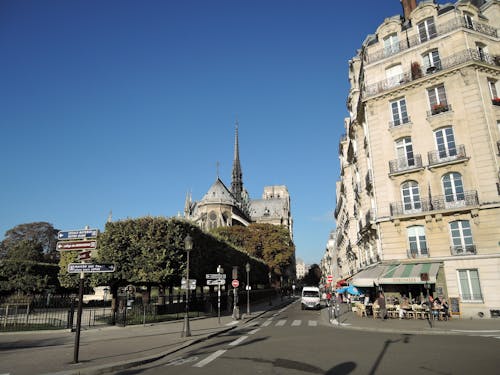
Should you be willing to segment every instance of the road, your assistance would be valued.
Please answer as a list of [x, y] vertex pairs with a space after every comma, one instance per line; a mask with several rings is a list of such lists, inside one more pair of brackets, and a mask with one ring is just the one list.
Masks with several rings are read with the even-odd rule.
[[322, 319], [318, 311], [301, 311], [300, 303], [296, 302], [278, 311], [271, 311], [241, 327], [227, 333], [190, 347], [153, 363], [117, 373], [121, 375], [184, 374], [242, 375], [269, 374], [418, 374], [497, 374], [500, 363], [500, 339], [492, 337], [445, 335], [416, 335], [375, 333], [335, 328]]

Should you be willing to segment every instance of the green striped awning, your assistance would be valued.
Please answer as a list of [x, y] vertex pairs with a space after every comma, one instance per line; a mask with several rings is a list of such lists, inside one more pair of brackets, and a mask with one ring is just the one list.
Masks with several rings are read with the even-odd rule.
[[416, 263], [414, 264], [395, 264], [386, 266], [384, 272], [379, 276], [377, 280], [379, 284], [425, 284], [425, 281], [421, 281], [421, 274], [426, 273], [429, 279], [428, 282], [432, 284], [436, 283], [437, 272], [439, 271], [440, 263]]

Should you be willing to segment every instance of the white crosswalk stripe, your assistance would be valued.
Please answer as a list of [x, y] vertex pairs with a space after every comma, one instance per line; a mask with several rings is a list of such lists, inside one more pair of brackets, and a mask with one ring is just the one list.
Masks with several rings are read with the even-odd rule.
[[309, 320], [308, 323], [309, 326], [317, 326], [318, 324], [318, 322], [317, 321]]
[[276, 323], [276, 326], [284, 326], [286, 324], [286, 320], [284, 319], [280, 320]]
[[301, 320], [294, 320], [291, 325], [294, 326], [300, 326], [302, 322]]

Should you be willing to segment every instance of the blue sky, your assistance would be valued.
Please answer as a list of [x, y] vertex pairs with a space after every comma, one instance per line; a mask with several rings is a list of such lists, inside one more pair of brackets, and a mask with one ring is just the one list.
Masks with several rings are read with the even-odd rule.
[[239, 122], [240, 153], [244, 185], [252, 198], [260, 198], [265, 185], [287, 185], [291, 195], [297, 256], [309, 263], [317, 263], [323, 254], [330, 231], [334, 229], [335, 183], [339, 177], [338, 144], [347, 112], [345, 105], [348, 92], [348, 60], [353, 57], [367, 35], [374, 32], [384, 18], [402, 13], [399, 0], [359, 1], [293, 0], [107, 1], [95, 0], [25, 1], [3, 0], [0, 5], [0, 118], [1, 130], [0, 165], [2, 174], [0, 201], [0, 240], [8, 229], [22, 223], [47, 220], [58, 229], [67, 230], [89, 227], [102, 229], [111, 209], [115, 220], [145, 216], [173, 216], [182, 211], [186, 194], [190, 190], [195, 201], [201, 199], [216, 178], [219, 161], [221, 179], [230, 187], [235, 121]]

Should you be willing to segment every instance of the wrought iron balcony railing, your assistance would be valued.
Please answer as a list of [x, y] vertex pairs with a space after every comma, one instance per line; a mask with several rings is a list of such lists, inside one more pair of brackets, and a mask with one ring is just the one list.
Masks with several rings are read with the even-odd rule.
[[[443, 70], [455, 67], [462, 64], [473, 61], [478, 62], [482, 62], [489, 65], [500, 65], [500, 59], [496, 56], [492, 56], [480, 52], [475, 49], [465, 49], [441, 60], [441, 67]], [[372, 84], [365, 85], [363, 91], [363, 96], [370, 97], [386, 91], [398, 86], [404, 85], [416, 79], [420, 79], [422, 76], [412, 74], [410, 70], [398, 75], [390, 77]], [[435, 72], [425, 72], [431, 74]]]
[[391, 216], [409, 215], [422, 213], [431, 211], [432, 209], [431, 203], [429, 202], [428, 198], [423, 198], [422, 196], [421, 200], [414, 201], [405, 203], [401, 202], [394, 202], [390, 204], [390, 208]]
[[419, 249], [421, 250], [413, 249], [407, 249], [407, 254], [408, 258], [427, 258], [429, 257], [429, 253], [428, 248], [424, 248], [426, 249]]
[[411, 120], [410, 116], [403, 117], [405, 118], [389, 121], [389, 129], [396, 128], [406, 125], [411, 124]]
[[433, 116], [436, 115], [443, 113], [452, 111], [452, 107], [451, 104], [444, 103], [440, 103], [432, 106], [430, 111], [427, 111], [427, 117]]
[[428, 152], [428, 156], [429, 166], [433, 166], [439, 164], [444, 164], [457, 161], [464, 160], [468, 159], [466, 153], [464, 145], [459, 145], [454, 148], [452, 148], [445, 150], [436, 150]]
[[411, 202], [394, 202], [390, 203], [390, 210], [391, 216], [414, 215], [421, 215], [432, 211], [456, 209], [462, 209], [477, 206], [479, 203], [477, 191], [473, 190], [474, 191], [467, 191], [453, 195], [434, 196], [431, 198], [425, 197], [421, 197], [420, 200], [415, 200]]
[[476, 246], [474, 245], [467, 245], [463, 246], [451, 246], [450, 248], [452, 256], [453, 255], [474, 255], [477, 253], [476, 250]]
[[412, 158], [400, 158], [389, 161], [389, 166], [390, 174], [394, 174], [402, 172], [407, 172], [409, 171], [423, 168], [421, 154], [414, 154]]
[[[372, 63], [406, 50], [427, 41], [421, 41], [418, 35], [414, 35], [400, 41], [399, 43], [394, 44], [390, 47], [381, 48], [367, 55], [365, 60], [369, 63]], [[464, 27], [468, 29], [472, 29], [480, 33], [490, 36], [497, 37], [497, 29], [486, 24], [475, 22], [472, 25], [467, 23], [462, 17], [458, 19], [453, 19], [443, 24], [437, 26], [437, 32], [436, 36], [442, 35], [454, 30]]]

